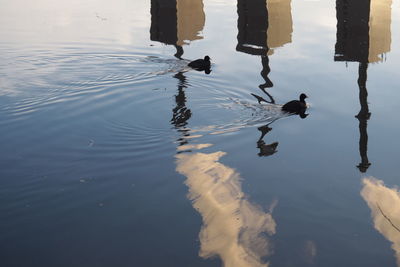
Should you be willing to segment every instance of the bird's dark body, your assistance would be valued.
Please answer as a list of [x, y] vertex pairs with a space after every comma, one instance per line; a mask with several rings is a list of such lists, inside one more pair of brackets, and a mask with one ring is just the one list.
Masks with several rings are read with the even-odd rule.
[[291, 113], [297, 113], [301, 111], [301, 110], [305, 110], [307, 108], [305, 103], [303, 103], [298, 100], [293, 100], [289, 102], [282, 106], [282, 110]]
[[306, 103], [304, 99], [308, 97], [304, 94], [301, 94], [300, 96], [300, 100], [293, 100], [287, 103], [282, 106], [282, 110], [289, 113], [299, 114], [304, 113], [307, 108], [307, 107]]
[[190, 67], [197, 70], [203, 70], [210, 69], [211, 64], [210, 59], [208, 56], [205, 56], [204, 59], [198, 59], [191, 62], [187, 65]]

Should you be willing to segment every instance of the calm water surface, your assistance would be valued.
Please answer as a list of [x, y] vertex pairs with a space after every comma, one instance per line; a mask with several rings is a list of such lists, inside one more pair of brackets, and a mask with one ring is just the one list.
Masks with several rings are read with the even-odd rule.
[[[0, 218], [0, 266], [377, 266], [400, 266], [400, 209], [399, 144], [400, 129], [397, 111], [399, 106], [400, 30], [400, 3], [396, 0], [313, 1], [295, 0], [139, 0], [39, 1], [0, 0]], [[281, 105], [298, 97], [301, 92], [309, 95], [307, 116], [289, 116], [281, 112]], [[212, 58], [211, 74], [193, 70], [186, 66], [189, 61], [206, 55]], [[263, 97], [268, 103], [258, 103], [253, 94]]]

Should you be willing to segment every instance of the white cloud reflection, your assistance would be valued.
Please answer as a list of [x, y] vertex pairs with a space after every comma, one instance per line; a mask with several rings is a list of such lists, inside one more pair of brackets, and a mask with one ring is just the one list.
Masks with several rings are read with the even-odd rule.
[[383, 181], [371, 177], [362, 179], [363, 187], [361, 191], [361, 195], [367, 203], [371, 211], [371, 215], [373, 219], [375, 228], [387, 239], [392, 242], [392, 249], [394, 249], [398, 267], [400, 264], [400, 191], [396, 188], [390, 188], [384, 185]]
[[226, 267], [266, 266], [270, 264], [263, 260], [272, 253], [272, 245], [267, 236], [275, 234], [276, 230], [276, 224], [271, 213], [274, 205], [271, 205], [269, 212], [265, 212], [258, 206], [248, 201], [241, 187], [239, 174], [233, 169], [222, 164], [218, 160], [226, 153], [219, 151], [212, 153], [183, 153], [176, 155], [177, 161], [177, 171], [187, 177], [185, 182], [189, 189], [188, 197], [193, 203], [194, 208], [202, 215], [203, 225], [199, 235], [201, 246], [199, 255], [204, 258], [209, 258], [216, 255], [220, 257]]

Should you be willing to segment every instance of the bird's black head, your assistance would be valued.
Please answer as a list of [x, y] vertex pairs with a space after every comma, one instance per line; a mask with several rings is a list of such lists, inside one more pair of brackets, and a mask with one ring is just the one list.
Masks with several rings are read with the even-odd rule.
[[204, 58], [205, 61], [209, 62], [210, 60], [210, 58], [207, 54]]
[[304, 101], [305, 98], [307, 98], [307, 94], [306, 96], [303, 92], [300, 96], [300, 101]]

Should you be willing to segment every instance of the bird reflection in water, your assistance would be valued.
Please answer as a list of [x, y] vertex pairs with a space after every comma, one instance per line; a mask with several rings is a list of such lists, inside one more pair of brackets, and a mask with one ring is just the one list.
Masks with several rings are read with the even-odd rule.
[[[259, 95], [251, 94], [256, 98], [259, 103], [264, 102], [271, 104], [277, 104], [272, 95], [266, 90], [275, 86], [269, 77], [271, 70], [269, 64], [269, 58], [274, 52], [275, 48], [284, 46], [286, 44], [291, 42], [291, 37], [293, 30], [292, 26], [291, 5], [291, 0], [272, 0], [268, 1], [262, 0], [237, 0], [238, 26], [238, 33], [237, 37], [238, 43], [236, 47], [237, 51], [253, 55], [261, 56], [262, 69], [260, 74], [264, 81], [259, 87], [269, 99], [269, 102]], [[263, 139], [266, 134], [273, 129], [269, 126], [273, 121], [257, 129], [262, 133], [257, 142], [257, 148], [260, 148], [259, 156], [270, 156], [277, 152], [278, 141], [267, 145]], [[305, 114], [305, 109], [296, 113], [302, 118], [306, 118], [308, 114]]]
[[263, 139], [266, 134], [273, 129], [269, 127], [269, 124], [257, 128], [261, 133], [261, 135], [258, 141], [257, 142], [257, 148], [261, 149], [260, 150], [260, 153], [259, 151], [258, 156], [268, 156], [272, 155], [278, 151], [276, 150], [279, 143], [278, 142], [274, 142], [270, 144], [266, 144], [264, 140]]
[[[258, 156], [268, 156], [272, 155], [276, 153], [279, 142], [275, 142], [268, 144], [263, 140], [264, 136], [272, 130], [272, 128], [268, 126], [277, 120], [284, 116], [281, 116], [274, 119], [269, 123], [257, 128], [261, 133], [261, 135], [257, 142], [257, 148], [260, 149]], [[298, 116], [303, 119], [310, 115], [305, 113], [307, 107], [304, 101], [304, 107], [302, 102], [295, 100], [289, 102], [282, 106], [276, 105], [280, 109], [286, 114], [291, 115], [300, 115]], [[275, 100], [271, 97], [269, 101], [258, 95], [251, 93], [257, 100], [259, 104], [265, 102], [271, 105], [275, 105]], [[295, 108], [292, 108], [289, 113], [288, 110], [285, 110], [284, 107], [289, 104], [294, 104]], [[305, 94], [300, 94], [300, 100], [302, 97]], [[289, 105], [292, 106], [294, 105]]]

